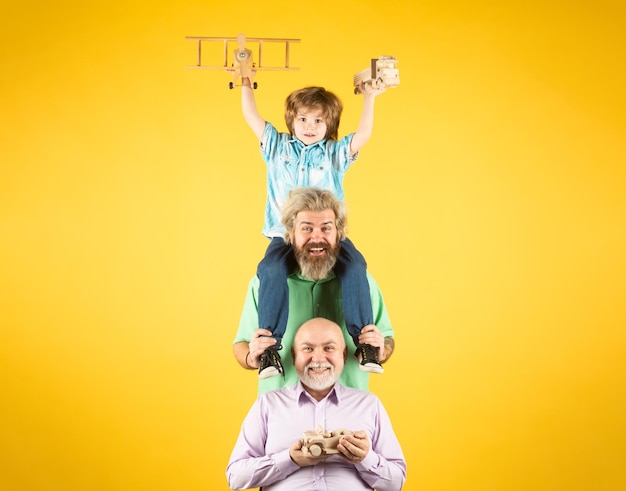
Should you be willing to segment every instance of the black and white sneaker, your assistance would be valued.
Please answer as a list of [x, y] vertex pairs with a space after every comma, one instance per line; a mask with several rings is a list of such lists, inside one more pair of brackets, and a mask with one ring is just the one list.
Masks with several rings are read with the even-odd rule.
[[276, 346], [271, 346], [264, 351], [261, 356], [258, 377], [260, 380], [281, 374], [284, 376], [284, 371], [280, 356], [278, 353]]
[[360, 370], [368, 372], [382, 374], [384, 370], [379, 361], [377, 353], [378, 349], [371, 345], [367, 344], [358, 345], [355, 355], [360, 364]]

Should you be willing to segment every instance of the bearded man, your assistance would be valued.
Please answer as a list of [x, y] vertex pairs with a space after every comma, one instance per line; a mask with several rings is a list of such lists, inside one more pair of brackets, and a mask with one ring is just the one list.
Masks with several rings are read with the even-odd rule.
[[[246, 416], [226, 470], [229, 488], [239, 490], [259, 487], [268, 491], [315, 489], [400, 491], [406, 480], [406, 461], [386, 411], [381, 402], [374, 394], [346, 387], [337, 382], [348, 356], [342, 330], [336, 323], [322, 318], [314, 318], [304, 323], [297, 331], [291, 351], [299, 381], [296, 385], [261, 394]], [[330, 431], [344, 428], [336, 445], [329, 442], [324, 452], [312, 452], [301, 436], [321, 423]]]
[[[289, 314], [285, 332], [277, 339], [276, 333], [258, 327], [258, 300], [259, 280], [256, 276], [251, 279], [240, 322], [233, 346], [234, 355], [244, 369], [259, 371], [259, 393], [298, 383], [298, 376], [293, 366], [291, 350], [296, 329], [306, 321], [316, 317], [322, 317], [337, 323], [342, 329], [348, 351], [355, 355], [348, 357], [339, 380], [343, 385], [368, 391], [369, 372], [379, 372], [378, 367], [389, 359], [394, 349], [394, 334], [381, 293], [373, 277], [367, 273], [374, 324], [370, 324], [354, 332], [348, 332], [343, 314], [341, 285], [334, 272], [341, 242], [345, 238], [346, 216], [343, 204], [329, 191], [313, 188], [295, 188], [290, 193], [289, 198], [283, 207], [282, 221], [286, 229], [285, 240], [292, 245], [297, 265], [287, 279], [289, 294]], [[261, 376], [261, 372], [280, 373], [284, 376]]]

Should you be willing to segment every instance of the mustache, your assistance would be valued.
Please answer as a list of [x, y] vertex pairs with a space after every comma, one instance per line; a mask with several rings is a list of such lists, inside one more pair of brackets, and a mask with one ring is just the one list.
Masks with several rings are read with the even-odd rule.
[[306, 371], [307, 370], [312, 369], [329, 368], [333, 368], [333, 365], [329, 363], [310, 363], [305, 366]]
[[[335, 266], [340, 249], [340, 244], [332, 245], [324, 241], [313, 242], [294, 247], [295, 257], [303, 275], [316, 281], [327, 277], [331, 270]], [[320, 248], [325, 251], [321, 254], [316, 254], [311, 251], [315, 248]]]
[[302, 247], [308, 252], [312, 249], [321, 248], [326, 249], [330, 248], [330, 244], [327, 242], [311, 242], [306, 244]]

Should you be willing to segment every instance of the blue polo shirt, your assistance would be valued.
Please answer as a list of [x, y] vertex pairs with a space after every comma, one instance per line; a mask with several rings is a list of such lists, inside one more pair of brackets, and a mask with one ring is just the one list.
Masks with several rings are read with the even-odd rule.
[[271, 123], [266, 122], [261, 148], [262, 157], [267, 165], [267, 196], [263, 232], [266, 237], [283, 237], [285, 230], [280, 221], [281, 215], [280, 210], [287, 198], [290, 190], [295, 187], [316, 187], [333, 192], [339, 200], [344, 201], [343, 181], [345, 173], [359, 155], [350, 156], [350, 143], [354, 132], [337, 141], [323, 139], [314, 145], [306, 146], [298, 139], [287, 133], [279, 133]]

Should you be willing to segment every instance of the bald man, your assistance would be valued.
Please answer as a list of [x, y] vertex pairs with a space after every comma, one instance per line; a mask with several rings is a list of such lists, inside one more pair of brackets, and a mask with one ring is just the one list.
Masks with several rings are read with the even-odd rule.
[[[369, 392], [347, 387], [337, 382], [349, 354], [341, 327], [334, 322], [323, 318], [315, 318], [306, 322], [297, 330], [291, 350], [294, 368], [300, 380], [297, 384], [261, 394], [250, 410], [243, 423], [226, 471], [230, 489], [244, 489], [262, 487], [266, 491], [311, 489], [311, 483], [323, 481], [319, 489], [336, 489], [394, 491], [400, 490], [406, 479], [406, 462], [386, 411], [378, 398]], [[337, 447], [338, 454], [314, 456], [302, 449], [304, 432], [319, 426], [329, 430], [344, 428], [352, 430], [354, 434], [342, 436]]]

